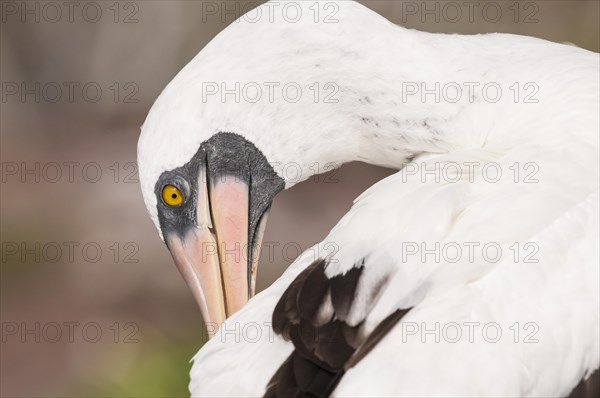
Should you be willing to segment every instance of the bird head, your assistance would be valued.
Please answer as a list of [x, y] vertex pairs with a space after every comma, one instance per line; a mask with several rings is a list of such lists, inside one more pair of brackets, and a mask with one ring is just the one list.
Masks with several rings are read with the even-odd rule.
[[[320, 142], [310, 131], [318, 126], [336, 123], [326, 112], [318, 110], [310, 86], [316, 79], [282, 61], [293, 56], [294, 49], [285, 43], [271, 43], [268, 48], [262, 48], [263, 38], [257, 36], [257, 25], [242, 22], [229, 27], [204, 48], [171, 82], [155, 102], [143, 126], [138, 145], [138, 160], [142, 192], [149, 213], [198, 304], [210, 335], [214, 334], [223, 321], [242, 307], [253, 294], [261, 243], [269, 209], [276, 194], [315, 173], [314, 164], [329, 158], [333, 148]], [[303, 91], [299, 100], [290, 101], [292, 87]], [[304, 30], [288, 24], [286, 28], [297, 34]], [[255, 101], [256, 92], [249, 92], [252, 88], [261, 90], [259, 100]]]
[[[352, 160], [384, 159], [381, 164], [386, 165], [385, 156], [372, 156], [389, 146], [382, 141], [368, 138], [375, 120], [391, 119], [379, 129], [385, 135], [387, 126], [395, 127], [388, 108], [373, 103], [376, 97], [393, 105], [398, 101], [385, 94], [388, 83], [383, 71], [387, 54], [373, 51], [394, 26], [385, 22], [381, 38], [373, 34], [364, 25], [383, 22], [381, 17], [355, 2], [339, 2], [338, 23], [315, 23], [309, 3], [300, 2], [302, 19], [291, 23], [280, 12], [256, 21], [238, 20], [218, 35], [168, 84], [151, 109], [143, 126], [138, 145], [138, 161], [142, 193], [150, 215], [197, 301], [210, 334], [229, 316], [241, 308], [253, 294], [260, 246], [269, 208], [277, 193], [319, 172]], [[394, 152], [388, 159], [400, 159], [401, 152]], [[265, 5], [258, 7], [264, 15], [270, 15]], [[354, 38], [358, 35], [363, 39], [358, 44]]]
[[268, 211], [274, 196], [284, 188], [285, 182], [274, 170], [260, 150], [241, 136], [233, 133], [219, 132], [200, 144], [197, 150], [185, 164], [162, 171], [148, 194], [155, 197], [157, 226], [181, 273], [194, 294], [210, 333], [214, 332], [226, 317], [241, 308], [254, 293], [257, 264]]

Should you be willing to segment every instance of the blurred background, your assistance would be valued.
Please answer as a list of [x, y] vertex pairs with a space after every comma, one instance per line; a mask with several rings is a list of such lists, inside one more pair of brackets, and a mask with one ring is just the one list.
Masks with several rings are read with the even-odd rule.
[[[139, 128], [155, 98], [178, 71], [224, 27], [262, 2], [226, 1], [2, 1], [0, 38], [1, 122], [1, 269], [1, 397], [154, 397], [187, 395], [189, 360], [206, 339], [199, 311], [146, 213], [137, 179], [136, 150]], [[500, 32], [529, 35], [559, 42], [568, 42], [595, 52], [600, 50], [599, 1], [474, 1], [469, 8], [464, 2], [424, 1], [363, 1], [365, 5], [398, 24], [430, 32], [475, 33]], [[349, 164], [328, 178], [316, 177], [280, 194], [274, 202], [264, 241], [273, 248], [262, 253], [257, 290], [262, 290], [278, 277], [299, 253], [322, 239], [348, 208], [359, 193], [392, 171], [359, 164]]]

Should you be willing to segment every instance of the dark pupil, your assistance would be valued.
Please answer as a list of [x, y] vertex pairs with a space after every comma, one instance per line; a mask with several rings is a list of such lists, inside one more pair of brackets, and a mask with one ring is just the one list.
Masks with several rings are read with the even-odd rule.
[[171, 195], [173, 199], [176, 199], [177, 198], [177, 194], [174, 193]]

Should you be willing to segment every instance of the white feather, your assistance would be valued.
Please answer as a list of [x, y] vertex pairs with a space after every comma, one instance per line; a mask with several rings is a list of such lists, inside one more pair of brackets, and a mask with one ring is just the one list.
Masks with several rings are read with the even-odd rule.
[[[291, 161], [301, 166], [303, 180], [314, 173], [313, 163], [358, 161], [399, 168], [411, 157], [419, 168], [459, 164], [460, 176], [456, 181], [426, 181], [406, 168], [366, 191], [316, 251], [305, 252], [278, 280], [227, 321], [216, 336], [195, 355], [190, 387], [193, 396], [261, 396], [270, 378], [294, 348], [269, 330], [273, 309], [285, 289], [314, 258], [314, 253], [329, 253], [328, 276], [343, 273], [363, 258], [368, 259], [350, 317], [357, 322], [363, 319], [366, 333], [396, 308], [414, 308], [367, 357], [343, 377], [335, 396], [558, 396], [568, 394], [580, 379], [599, 367], [598, 186], [599, 94], [599, 55], [580, 49], [532, 38], [499, 34], [472, 36], [429, 34], [397, 27], [357, 3], [341, 1], [336, 24], [315, 23], [308, 17], [293, 25], [279, 18], [251, 23], [240, 19], [219, 35], [173, 80], [157, 101], [144, 124], [138, 150], [142, 188], [148, 210], [157, 224], [154, 184], [161, 172], [186, 163], [202, 142], [218, 131], [237, 132], [256, 144], [290, 186], [299, 181], [286, 176], [281, 166]], [[227, 82], [230, 88], [236, 82], [298, 82], [307, 94], [314, 82], [334, 82], [339, 88], [337, 104], [325, 103], [305, 95], [298, 103], [262, 101], [255, 103], [202, 99], [202, 82]], [[403, 339], [402, 332], [410, 323], [427, 325], [469, 322], [497, 322], [505, 334], [514, 323], [538, 325], [538, 343], [528, 344], [505, 339], [495, 344], [479, 339], [454, 343]], [[403, 96], [406, 81], [435, 87], [435, 83], [493, 82], [504, 90], [498, 102], [485, 101], [481, 93], [452, 102]], [[403, 244], [452, 245], [468, 242], [493, 243], [502, 249], [502, 259], [490, 263], [479, 250], [472, 258], [454, 262], [402, 255]], [[516, 262], [510, 247], [531, 242], [537, 249], [537, 263]], [[534, 83], [536, 104], [515, 100], [511, 87]], [[382, 277], [390, 280], [372, 309], [364, 299]], [[481, 173], [492, 162], [505, 176], [495, 183], [488, 182]], [[525, 164], [533, 164], [537, 183], [524, 182]], [[261, 325], [261, 338], [244, 338], [244, 332]], [[515, 163], [521, 172], [518, 183], [513, 180]], [[299, 2], [308, 16], [311, 2]]]

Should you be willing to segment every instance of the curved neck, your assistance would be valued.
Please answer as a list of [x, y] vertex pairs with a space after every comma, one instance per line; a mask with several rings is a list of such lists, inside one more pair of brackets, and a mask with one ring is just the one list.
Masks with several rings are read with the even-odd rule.
[[[320, 104], [311, 111], [318, 123], [311, 128], [318, 130], [311, 148], [323, 155], [323, 160], [336, 162], [361, 161], [376, 165], [398, 168], [418, 154], [481, 150], [503, 153], [520, 145], [547, 143], [550, 137], [562, 137], [573, 128], [573, 117], [578, 118], [582, 126], [582, 134], [589, 134], [598, 123], [597, 106], [598, 58], [596, 54], [574, 47], [552, 43], [533, 38], [509, 35], [462, 36], [424, 33], [391, 26], [389, 32], [379, 33], [378, 41], [387, 40], [386, 45], [377, 46], [369, 39], [340, 51], [355, 51], [346, 62], [332, 62], [326, 72], [314, 73], [322, 80], [336, 83], [338, 103], [334, 104]], [[578, 107], [569, 106], [571, 115], [566, 118], [564, 108], [573, 101], [580, 103]]]
[[[540, 142], [573, 131], [573, 120], [580, 124], [585, 135], [597, 130], [598, 55], [584, 50], [528, 37], [498, 34], [472, 36], [432, 34], [401, 28], [355, 2], [340, 2], [339, 23], [315, 23], [311, 18], [292, 24], [285, 21], [236, 22], [218, 36], [169, 84], [153, 108], [159, 110], [150, 115], [146, 135], [168, 131], [177, 134], [177, 141], [164, 134], [164, 158], [191, 156], [200, 143], [219, 132], [235, 132], [254, 144], [273, 165], [288, 187], [324, 169], [325, 164], [360, 161], [399, 169], [408, 160], [421, 153], [443, 153], [483, 148], [499, 152], [524, 144]], [[301, 177], [289, 178], [285, 168], [291, 161], [301, 169]], [[309, 7], [311, 2], [299, 2], [300, 7]]]

